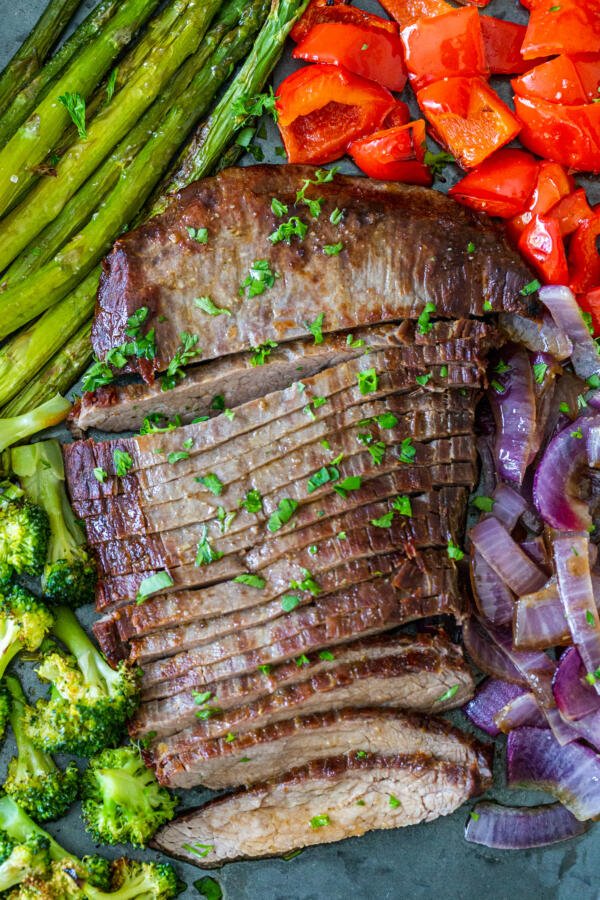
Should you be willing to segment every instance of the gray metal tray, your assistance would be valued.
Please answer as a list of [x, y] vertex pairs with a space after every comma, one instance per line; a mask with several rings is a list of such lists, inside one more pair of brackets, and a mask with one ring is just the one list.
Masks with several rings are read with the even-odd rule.
[[[368, 897], [378, 900], [501, 900], [572, 900], [595, 900], [600, 897], [600, 832], [597, 828], [572, 841], [537, 851], [497, 852], [465, 843], [463, 829], [467, 815], [466, 807], [452, 815], [429, 824], [399, 830], [381, 831], [340, 843], [312, 848], [287, 863], [279, 859], [230, 864], [220, 871], [207, 872], [176, 862], [178, 871], [188, 885], [183, 900], [200, 897], [192, 883], [207, 873], [217, 878], [228, 900], [339, 900]], [[0, 0], [0, 68], [25, 38], [44, 6], [44, 0]], [[49, 829], [62, 844], [79, 856], [97, 850], [107, 856], [127, 855], [159, 859], [159, 854], [134, 852], [128, 847], [95, 847], [83, 828], [78, 803], [67, 816]], [[517, 0], [492, 0], [485, 12], [504, 18], [524, 22], [524, 11]], [[267, 162], [282, 162], [273, 150], [280, 142], [273, 124], [268, 127], [268, 139], [256, 142], [262, 148]], [[520, 796], [501, 788], [503, 764], [497, 760], [498, 778], [493, 794], [507, 802], [519, 802]], [[181, 808], [196, 806], [211, 794], [207, 791], [183, 791]], [[19, 666], [27, 689], [40, 694], [40, 685], [29, 663]], [[286, 53], [272, 81], [276, 86], [296, 65]], [[15, 751], [10, 737], [0, 752], [0, 778], [4, 777], [6, 764]], [[580, 179], [594, 202], [600, 201], [600, 185], [597, 180]], [[444, 190], [458, 177], [454, 167], [448, 167], [436, 188]], [[375, 0], [359, 0], [355, 5], [381, 14], [381, 8]], [[509, 93], [508, 79], [498, 79], [497, 86], [507, 100]], [[90, 607], [81, 611], [84, 624], [89, 625], [95, 615]], [[414, 117], [419, 111], [411, 91], [407, 92]], [[80, 17], [96, 4], [91, 0], [83, 2]], [[343, 161], [342, 171], [354, 171], [350, 162]], [[529, 795], [528, 802], [540, 802], [539, 795]], [[66, 431], [56, 430], [59, 437], [68, 439]], [[254, 160], [248, 157], [242, 163], [251, 164]]]

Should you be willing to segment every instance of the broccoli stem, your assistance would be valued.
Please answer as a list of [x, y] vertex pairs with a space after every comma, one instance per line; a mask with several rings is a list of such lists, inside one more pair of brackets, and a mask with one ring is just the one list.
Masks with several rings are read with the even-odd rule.
[[65, 419], [71, 407], [71, 403], [58, 393], [53, 398], [26, 413], [12, 417], [0, 419], [0, 452], [16, 443], [29, 437], [36, 433], [59, 423]]
[[10, 722], [16, 742], [18, 754], [17, 771], [17, 780], [23, 780], [32, 775], [38, 775], [42, 773], [51, 774], [57, 771], [57, 767], [51, 756], [36, 748], [29, 739], [23, 727], [23, 713], [27, 700], [19, 680], [12, 676], [5, 676], [5, 683], [11, 696], [12, 702], [11, 711], [9, 715]]
[[20, 630], [16, 622], [4, 618], [0, 623], [0, 678], [2, 678], [7, 668], [10, 663], [22, 648], [19, 638]]
[[57, 607], [52, 633], [62, 642], [76, 659], [79, 667], [91, 689], [99, 687], [101, 691], [106, 692], [102, 682], [110, 686], [119, 684], [120, 676], [118, 672], [112, 669], [92, 642], [72, 611], [66, 607]]
[[34, 835], [47, 838], [49, 842], [49, 850], [51, 859], [58, 861], [72, 855], [63, 848], [43, 829], [39, 826], [7, 795], [0, 797], [0, 828], [8, 834], [14, 841], [22, 843]]

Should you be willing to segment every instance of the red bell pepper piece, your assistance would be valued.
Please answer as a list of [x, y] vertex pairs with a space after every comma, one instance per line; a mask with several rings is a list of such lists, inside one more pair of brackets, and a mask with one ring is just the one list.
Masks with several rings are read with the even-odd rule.
[[562, 236], [565, 237], [576, 231], [578, 227], [593, 217], [594, 213], [589, 204], [586, 197], [585, 190], [581, 188], [565, 196], [560, 200], [549, 210], [548, 215], [558, 221]]
[[341, 66], [317, 64], [299, 69], [286, 78], [276, 91], [279, 130], [290, 162], [321, 164], [340, 158], [352, 141], [379, 128], [396, 103], [391, 93], [383, 87], [350, 72]]
[[595, 336], [600, 335], [600, 287], [597, 287], [583, 295], [577, 297], [578, 302], [582, 310], [590, 315], [592, 320], [592, 325]]
[[370, 30], [353, 24], [325, 23], [315, 25], [293, 51], [292, 56], [305, 61], [342, 65], [350, 71], [383, 85], [393, 91], [402, 91], [406, 82], [406, 72], [404, 66], [402, 44], [400, 37], [381, 30]]
[[527, 71], [534, 63], [523, 59], [521, 55], [521, 48], [526, 30], [525, 26], [512, 22], [485, 15], [480, 17], [480, 22], [487, 64], [492, 74], [517, 74]]
[[522, 255], [530, 263], [545, 282], [552, 284], [566, 284], [568, 280], [568, 268], [564, 244], [559, 225], [556, 219], [536, 215], [523, 232], [519, 238], [518, 247]]
[[461, 5], [468, 6], [475, 6], [481, 8], [485, 8], [492, 0], [457, 0]]
[[406, 65], [413, 88], [417, 91], [429, 84], [446, 77], [488, 75], [479, 14], [475, 8], [461, 8], [433, 18], [423, 18], [402, 30], [401, 38], [404, 45]]
[[577, 171], [600, 172], [600, 104], [591, 103], [577, 106], [567, 106], [529, 97], [523, 97], [516, 95], [515, 100], [515, 111], [522, 125], [521, 140], [524, 146], [541, 156], [561, 163]]
[[600, 44], [600, 0], [535, 0], [531, 6], [531, 12], [522, 51], [525, 60], [543, 56], [549, 56], [562, 53], [570, 55], [597, 51]]
[[576, 56], [572, 58], [576, 70], [588, 101], [596, 101], [600, 96], [600, 53], [583, 56]]
[[596, 207], [591, 218], [581, 224], [571, 239], [569, 254], [570, 286], [575, 293], [585, 293], [600, 286], [600, 253], [599, 249], [600, 241], [600, 207]]
[[358, 26], [373, 29], [380, 29], [392, 34], [398, 34], [398, 25], [382, 17], [365, 12], [357, 8], [347, 5], [347, 0], [312, 0], [305, 12], [291, 30], [290, 35], [295, 42], [301, 41], [315, 24], [337, 22], [354, 24]]
[[448, 78], [431, 84], [419, 91], [417, 97], [420, 106], [441, 141], [464, 168], [474, 168], [495, 151], [510, 141], [519, 133], [520, 125], [508, 107], [482, 78]]
[[454, 11], [454, 7], [442, 0], [381, 0], [381, 4], [392, 17], [399, 23], [401, 28], [403, 28], [414, 23], [420, 19], [435, 16]]
[[425, 122], [421, 119], [402, 126], [382, 130], [352, 143], [347, 151], [360, 169], [370, 177], [381, 180], [390, 180], [430, 186], [433, 180], [430, 169], [423, 163], [426, 146], [426, 137]]
[[509, 234], [517, 241], [521, 233], [536, 215], [543, 215], [556, 205], [561, 198], [571, 193], [575, 187], [574, 181], [560, 164], [542, 160], [539, 165], [537, 180], [526, 210], [508, 223]]
[[512, 149], [503, 149], [496, 152], [468, 174], [459, 182], [449, 189], [449, 194], [460, 203], [473, 209], [504, 218], [512, 218], [524, 210], [536, 184], [540, 164], [534, 157], [524, 151]]
[[383, 123], [383, 128], [386, 129], [407, 124], [410, 122], [411, 116], [408, 105], [402, 101], [396, 101], [396, 104], [386, 117]]
[[515, 79], [511, 82], [514, 92], [520, 96], [540, 99], [550, 102], [568, 106], [585, 104], [588, 98], [574, 63], [569, 57], [562, 55], [532, 68], [519, 78]]

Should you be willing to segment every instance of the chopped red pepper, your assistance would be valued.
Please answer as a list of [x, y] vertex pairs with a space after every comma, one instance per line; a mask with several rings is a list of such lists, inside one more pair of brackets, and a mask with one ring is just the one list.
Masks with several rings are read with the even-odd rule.
[[400, 38], [385, 31], [370, 30], [353, 24], [325, 23], [315, 25], [293, 51], [292, 56], [307, 61], [342, 65], [350, 71], [383, 85], [393, 91], [402, 91], [406, 82], [406, 72], [404, 66], [402, 44]]
[[354, 7], [347, 5], [347, 0], [311, 0], [308, 8], [293, 28], [289, 36], [296, 42], [301, 41], [315, 24], [337, 22], [356, 24], [357, 26], [373, 29], [380, 29], [392, 34], [398, 34], [398, 25], [382, 17], [368, 13]]
[[479, 14], [475, 8], [464, 8], [451, 11], [443, 15], [429, 18], [423, 18], [402, 30], [401, 37], [404, 45], [406, 65], [413, 88], [417, 91], [429, 84], [445, 77], [488, 75]]
[[504, 218], [512, 218], [524, 210], [536, 184], [540, 164], [534, 157], [524, 151], [512, 149], [503, 149], [496, 152], [468, 174], [449, 190], [449, 194], [460, 203], [473, 209]]
[[475, 6], [481, 8], [485, 8], [492, 0], [457, 0], [462, 5], [469, 6], [467, 5]]
[[298, 70], [286, 78], [276, 91], [277, 97], [278, 124], [289, 162], [322, 164], [340, 158], [351, 142], [380, 128], [386, 116], [397, 104], [389, 90], [346, 70], [343, 66], [316, 64]]
[[402, 101], [397, 101], [393, 108], [388, 114], [383, 122], [383, 126], [385, 129], [408, 124], [411, 118], [410, 111], [408, 105]]
[[596, 207], [591, 218], [581, 224], [571, 239], [569, 252], [570, 286], [575, 293], [585, 293], [600, 286], [600, 208]]
[[512, 22], [485, 15], [480, 17], [480, 22], [487, 64], [492, 74], [518, 74], [526, 71], [534, 64], [530, 61], [525, 61], [521, 55], [521, 48], [526, 30], [525, 26]]
[[508, 107], [482, 79], [458, 77], [440, 80], [419, 91], [417, 98], [421, 108], [442, 142], [464, 168], [474, 168], [495, 151], [511, 140], [519, 133], [520, 125]]
[[549, 211], [547, 215], [557, 219], [563, 238], [576, 231], [580, 225], [592, 218], [594, 214], [588, 202], [584, 189], [578, 189], [560, 199]]
[[562, 55], [532, 68], [518, 79], [514, 79], [511, 83], [515, 93], [521, 96], [541, 99], [549, 102], [562, 104], [567, 106], [586, 104], [588, 98], [574, 63], [569, 57]]
[[573, 62], [588, 101], [597, 101], [600, 96], [600, 53], [583, 56], [576, 56], [572, 58]]
[[403, 28], [414, 23], [419, 19], [439, 15], [453, 11], [454, 7], [442, 0], [381, 0], [381, 4], [386, 10], [400, 25]]
[[406, 125], [379, 131], [352, 143], [348, 151], [359, 168], [370, 177], [381, 180], [391, 180], [428, 186], [432, 184], [431, 170], [423, 163], [426, 146], [426, 133], [424, 120], [417, 120]]
[[566, 255], [563, 240], [557, 220], [552, 218], [536, 215], [522, 233], [518, 243], [519, 250], [527, 261], [531, 264], [544, 281], [551, 284], [566, 284], [568, 279], [568, 271]]
[[517, 95], [515, 99], [515, 110], [522, 125], [521, 140], [526, 147], [541, 156], [561, 163], [577, 171], [600, 172], [600, 104], [591, 103], [575, 106], [567, 106], [529, 97], [521, 97]]
[[556, 205], [561, 198], [571, 193], [575, 187], [573, 180], [561, 165], [547, 161], [540, 161], [536, 184], [527, 207], [526, 211], [512, 219], [508, 225], [509, 233], [516, 242], [524, 229], [533, 219], [535, 215], [543, 215]]
[[600, 335], [600, 286], [582, 295], [577, 296], [578, 302], [583, 311], [591, 315], [592, 321], [592, 325], [595, 336]]
[[522, 50], [525, 59], [531, 59], [542, 56], [549, 56], [562, 53], [569, 54], [576, 54], [596, 51], [600, 44], [600, 0], [544, 0], [534, 0], [531, 6], [531, 13]]

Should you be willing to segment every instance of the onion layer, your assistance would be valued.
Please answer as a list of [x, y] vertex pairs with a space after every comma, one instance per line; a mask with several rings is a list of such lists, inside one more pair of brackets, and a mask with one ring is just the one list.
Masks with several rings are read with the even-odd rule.
[[573, 346], [571, 354], [571, 361], [576, 373], [582, 378], [587, 379], [593, 375], [600, 373], [600, 358], [597, 347], [583, 318], [582, 311], [577, 302], [575, 295], [568, 287], [552, 285], [544, 287], [539, 291], [539, 298], [549, 310], [558, 328], [567, 335]]
[[516, 728], [526, 725], [543, 728], [548, 726], [547, 718], [541, 710], [533, 693], [528, 692], [516, 697], [497, 713], [493, 720], [501, 732], [508, 733]]
[[588, 673], [593, 673], [600, 668], [600, 620], [594, 597], [589, 561], [589, 534], [581, 533], [554, 538], [553, 548], [559, 593], [570, 632]]
[[478, 688], [475, 696], [464, 708], [465, 713], [474, 724], [491, 736], [498, 736], [500, 732], [494, 717], [512, 701], [525, 693], [525, 689], [518, 685], [505, 681], [490, 678], [485, 680]]
[[536, 406], [534, 393], [532, 369], [528, 354], [520, 347], [509, 354], [504, 362], [505, 370], [493, 380], [488, 395], [496, 422], [495, 455], [498, 475], [504, 480], [520, 485], [523, 480], [526, 469], [536, 453], [535, 439], [537, 434], [536, 423]]
[[497, 519], [490, 517], [480, 521], [471, 531], [470, 535], [473, 545], [491, 567], [517, 596], [537, 591], [545, 584], [547, 577], [544, 573], [523, 551]]
[[482, 801], [475, 806], [470, 816], [465, 829], [465, 840], [495, 849], [520, 850], [550, 845], [582, 834], [590, 827], [587, 823], [578, 821], [566, 807], [559, 803], [555, 803], [532, 807], [506, 807], [490, 801]]

